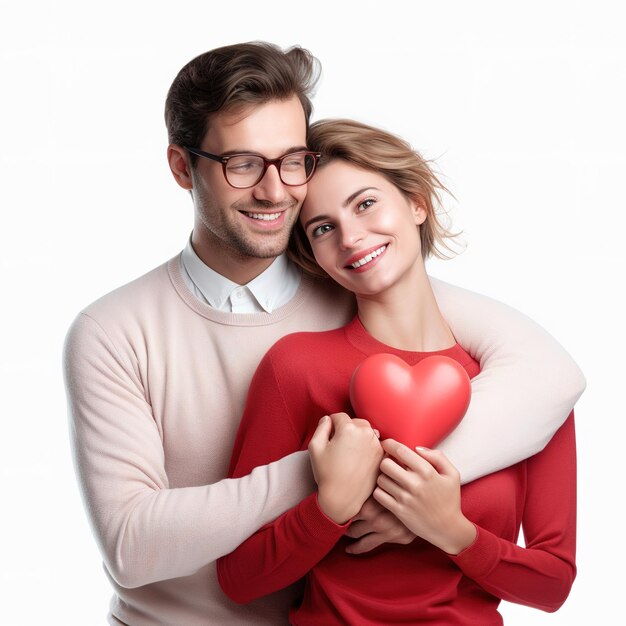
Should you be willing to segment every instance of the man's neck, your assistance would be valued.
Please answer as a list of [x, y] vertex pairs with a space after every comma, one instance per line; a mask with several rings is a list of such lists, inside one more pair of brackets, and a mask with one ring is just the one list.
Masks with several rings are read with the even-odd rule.
[[191, 242], [194, 250], [201, 261], [213, 270], [226, 278], [239, 285], [245, 285], [265, 271], [274, 261], [276, 257], [262, 258], [257, 258], [244, 255], [232, 249], [225, 250], [224, 248], [214, 249], [197, 240], [192, 234]]

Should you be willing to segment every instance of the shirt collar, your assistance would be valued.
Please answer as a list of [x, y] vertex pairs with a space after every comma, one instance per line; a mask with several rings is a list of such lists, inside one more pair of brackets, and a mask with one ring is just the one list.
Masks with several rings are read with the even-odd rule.
[[269, 313], [290, 300], [298, 289], [300, 278], [300, 271], [289, 261], [285, 253], [276, 258], [272, 264], [263, 272], [246, 285], [264, 310]]
[[[263, 310], [268, 313], [289, 301], [295, 294], [299, 285], [301, 274], [297, 267], [288, 261], [286, 254], [282, 254], [262, 273], [246, 285], [250, 292]], [[220, 310], [230, 310], [230, 304], [229, 300], [234, 291], [241, 286], [218, 273], [205, 264], [197, 255], [189, 240], [182, 254], [182, 263], [191, 281], [210, 306]]]

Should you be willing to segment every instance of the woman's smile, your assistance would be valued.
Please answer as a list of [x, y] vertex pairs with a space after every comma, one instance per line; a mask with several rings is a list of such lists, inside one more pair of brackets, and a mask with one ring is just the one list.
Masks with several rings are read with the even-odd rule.
[[422, 263], [419, 225], [425, 220], [425, 212], [386, 178], [377, 172], [361, 168], [342, 160], [334, 160], [321, 167], [310, 182], [300, 218], [317, 262], [332, 278], [357, 295], [377, 295], [397, 287], [409, 289], [415, 269]]
[[347, 268], [358, 272], [362, 272], [366, 271], [375, 265], [380, 258], [386, 251], [388, 244], [384, 244], [375, 248], [360, 252], [353, 255], [349, 258], [345, 266]]

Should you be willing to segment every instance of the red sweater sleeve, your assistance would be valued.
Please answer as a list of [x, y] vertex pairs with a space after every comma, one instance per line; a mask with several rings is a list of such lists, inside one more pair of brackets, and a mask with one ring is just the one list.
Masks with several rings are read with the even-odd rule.
[[[323, 513], [317, 503], [317, 493], [313, 493], [296, 506], [259, 530], [232, 552], [217, 561], [218, 580], [225, 594], [237, 603], [248, 602], [288, 586], [301, 578], [330, 551], [347, 527], [336, 524]], [[302, 417], [299, 426], [294, 423], [273, 366], [271, 352], [264, 357], [253, 378], [235, 444], [229, 472], [230, 477], [235, 478], [246, 475], [255, 467], [274, 461], [302, 448], [306, 437]]]
[[522, 523], [526, 547], [522, 547], [503, 539], [480, 527], [475, 542], [459, 555], [449, 557], [460, 567], [464, 574], [475, 581], [490, 593], [505, 600], [552, 612], [557, 610], [567, 598], [576, 574], [575, 557], [576, 531], [576, 461], [574, 419], [572, 413], [544, 450], [527, 461], [527, 491]]

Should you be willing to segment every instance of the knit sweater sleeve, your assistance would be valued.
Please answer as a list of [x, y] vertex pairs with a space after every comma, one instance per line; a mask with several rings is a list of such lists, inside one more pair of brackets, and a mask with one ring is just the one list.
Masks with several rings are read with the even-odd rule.
[[459, 343], [480, 363], [481, 373], [472, 380], [472, 400], [463, 421], [439, 446], [459, 470], [464, 484], [530, 457], [543, 449], [556, 431], [564, 422], [585, 388], [585, 379], [577, 364], [559, 343], [535, 322], [509, 306], [489, 298], [435, 279], [431, 280], [438, 305]]
[[[328, 553], [344, 533], [348, 525], [338, 525], [323, 513], [317, 502], [317, 493], [313, 493], [277, 519], [263, 527], [232, 552], [217, 561], [218, 580], [225, 594], [237, 603], [245, 603], [288, 586], [301, 578]], [[280, 382], [287, 389], [290, 397], [303, 396], [289, 384], [287, 371], [283, 377], [275, 373], [271, 349], [261, 362], [253, 378], [235, 444], [229, 475], [235, 477], [244, 475], [257, 465], [269, 462], [301, 448], [306, 437], [301, 414], [293, 418]]]
[[524, 548], [477, 526], [478, 533], [475, 542], [459, 555], [450, 557], [461, 569], [465, 575], [471, 578], [490, 593], [502, 599], [551, 612], [557, 610], [567, 598], [576, 574], [575, 557], [576, 529], [576, 463], [574, 421], [572, 414], [543, 451], [527, 462], [527, 490], [522, 525], [525, 541]]
[[232, 550], [257, 529], [311, 493], [312, 483], [294, 477], [310, 476], [309, 462], [307, 453], [294, 454], [276, 463], [258, 468], [250, 474], [237, 479], [225, 479], [209, 485], [171, 489], [166, 472], [162, 435], [155, 421], [138, 372], [118, 350], [100, 324], [86, 314], [80, 314], [68, 333], [64, 350], [65, 379], [69, 406], [70, 432], [77, 475], [88, 515], [108, 571], [121, 586], [131, 588], [162, 580], [190, 575]]

